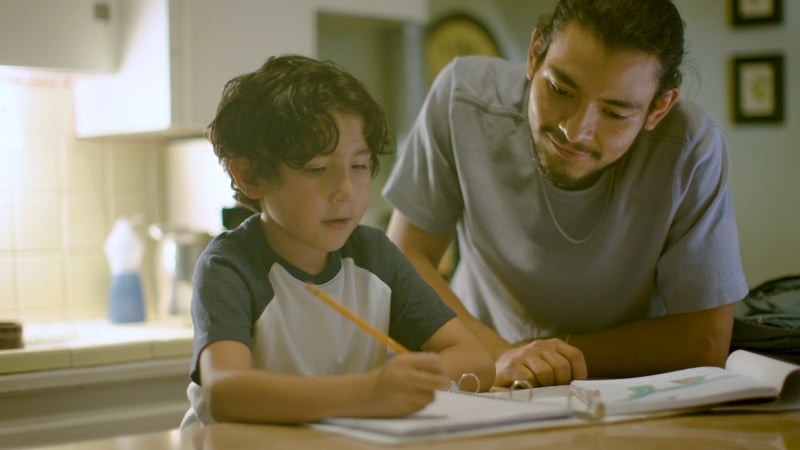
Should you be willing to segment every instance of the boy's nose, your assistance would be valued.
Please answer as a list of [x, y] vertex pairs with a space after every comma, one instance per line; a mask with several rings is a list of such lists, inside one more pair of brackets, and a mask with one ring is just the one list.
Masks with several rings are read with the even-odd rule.
[[334, 182], [334, 187], [332, 195], [333, 201], [339, 203], [347, 201], [351, 197], [353, 190], [352, 180], [349, 173], [347, 171], [343, 171], [336, 179]]

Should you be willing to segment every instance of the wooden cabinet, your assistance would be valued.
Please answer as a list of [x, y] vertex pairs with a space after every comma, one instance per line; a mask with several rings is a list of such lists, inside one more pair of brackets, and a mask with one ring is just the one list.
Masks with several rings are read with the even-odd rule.
[[136, 0], [119, 3], [122, 60], [118, 73], [108, 76], [82, 78], [75, 81], [75, 124], [77, 137], [92, 137], [114, 135], [154, 135], [158, 137], [180, 137], [200, 134], [212, 117], [224, 83], [237, 74], [256, 68], [268, 54], [289, 52], [308, 53], [313, 52], [311, 30], [314, 25], [308, 2], [284, 2], [260, 0]]
[[118, 2], [121, 61], [117, 72], [112, 75], [82, 78], [75, 81], [75, 124], [77, 137], [125, 136], [150, 137], [158, 139], [199, 136], [212, 118], [224, 83], [238, 74], [256, 69], [270, 55], [293, 53], [317, 56], [317, 16], [319, 12], [355, 15], [383, 20], [423, 22], [427, 19], [427, 0], [251, 0], [127, 0]]
[[116, 29], [115, 0], [3, 0], [0, 4], [0, 66], [10, 66], [68, 72], [109, 73], [116, 70], [116, 58], [115, 47]]

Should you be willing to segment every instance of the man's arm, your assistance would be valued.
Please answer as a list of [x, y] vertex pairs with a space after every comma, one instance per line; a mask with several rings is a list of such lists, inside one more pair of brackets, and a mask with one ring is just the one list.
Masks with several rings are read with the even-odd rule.
[[493, 358], [497, 359], [502, 353], [511, 348], [510, 344], [492, 329], [481, 322], [469, 313], [437, 269], [440, 260], [452, 240], [452, 236], [441, 236], [430, 233], [416, 226], [397, 210], [394, 210], [387, 231], [388, 237], [393, 241], [409, 260], [423, 279], [435, 290], [440, 297], [457, 315], [472, 333], [475, 334]]
[[520, 342], [497, 359], [495, 384], [502, 386], [508, 385], [517, 379], [525, 379], [538, 386], [567, 383], [576, 378], [616, 378], [646, 375], [699, 366], [723, 366], [729, 352], [734, 314], [734, 304], [730, 304], [701, 311], [642, 320], [601, 331], [571, 336], [568, 343], [579, 349], [589, 370], [588, 374], [575, 371], [579, 366], [566, 364], [558, 355], [569, 355], [575, 350], [559, 339], [541, 339]]
[[709, 365], [722, 366], [728, 354], [733, 324], [733, 305], [727, 305], [703, 311], [644, 320], [597, 332], [571, 336], [568, 343], [559, 338], [543, 339], [516, 343], [512, 346], [494, 331], [471, 315], [465, 308], [435, 267], [452, 239], [426, 232], [413, 224], [395, 209], [388, 230], [389, 237], [403, 252], [421, 275], [456, 313], [496, 360], [496, 386], [507, 386], [517, 379], [527, 379], [538, 385], [566, 384], [573, 379], [590, 377], [625, 377], [669, 371], [689, 367]]
[[638, 321], [607, 330], [581, 335], [572, 335], [570, 343], [583, 350], [592, 377], [626, 377], [663, 372], [698, 366], [723, 366], [729, 353], [734, 319], [734, 304], [729, 304], [705, 310]]

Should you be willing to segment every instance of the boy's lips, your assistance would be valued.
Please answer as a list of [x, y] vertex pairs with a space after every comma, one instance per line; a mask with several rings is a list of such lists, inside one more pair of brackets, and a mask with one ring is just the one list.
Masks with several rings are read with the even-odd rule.
[[338, 230], [346, 228], [350, 224], [351, 220], [350, 218], [337, 218], [333, 219], [323, 220], [323, 224], [333, 229]]

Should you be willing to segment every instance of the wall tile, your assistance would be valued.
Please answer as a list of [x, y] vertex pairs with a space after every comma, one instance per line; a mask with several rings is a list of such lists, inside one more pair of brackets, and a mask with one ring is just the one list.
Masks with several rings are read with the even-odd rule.
[[18, 163], [19, 159], [22, 155], [22, 151], [18, 152], [10, 149], [0, 147], [0, 193], [9, 193], [13, 191], [17, 183]]
[[28, 195], [19, 195], [15, 209], [16, 248], [21, 249], [56, 249], [62, 246], [61, 232], [61, 210], [58, 194], [30, 194]]
[[68, 82], [60, 82], [54, 81], [50, 83], [38, 83], [25, 86], [21, 93], [22, 102], [20, 110], [24, 132], [28, 135], [40, 135], [63, 136], [71, 133], [72, 115], [71, 101], [72, 97], [71, 90]]
[[66, 196], [64, 201], [65, 207], [65, 229], [64, 235], [66, 239], [64, 245], [68, 248], [97, 248], [103, 246], [110, 227], [107, 222], [105, 211], [106, 207], [102, 194], [89, 194], [82, 195], [74, 194]]
[[79, 191], [86, 191], [99, 192], [103, 191], [106, 185], [107, 173], [107, 162], [110, 158], [109, 152], [110, 144], [71, 140], [66, 143], [65, 160], [64, 186], [65, 190], [70, 192]]
[[146, 192], [148, 179], [148, 165], [146, 159], [148, 155], [141, 145], [131, 144], [112, 144], [110, 153], [111, 159], [111, 184], [113, 192]]
[[[0, 79], [0, 91], [13, 93], [13, 102], [1, 103], [0, 126], [5, 138], [0, 144], [0, 319], [45, 322], [107, 317], [108, 271], [103, 246], [115, 218], [140, 214], [139, 230], [146, 245], [146, 260], [152, 252], [152, 242], [146, 234], [146, 225], [157, 222], [160, 216], [162, 199], [160, 176], [163, 146], [151, 143], [75, 140], [72, 128], [72, 93], [69, 81], [32, 82]], [[17, 139], [8, 140], [8, 132], [16, 132]], [[147, 289], [151, 290], [149, 277], [143, 274]]]
[[4, 256], [0, 255], [0, 321], [8, 320], [16, 316], [16, 307], [15, 278], [14, 259], [9, 256]]
[[72, 310], [80, 308], [89, 309], [99, 309], [105, 311], [109, 286], [109, 271], [105, 255], [98, 251], [87, 254], [68, 255], [65, 259], [66, 303], [68, 310]]
[[117, 219], [124, 218], [134, 219], [138, 224], [144, 228], [155, 220], [154, 204], [148, 200], [148, 196], [143, 193], [141, 194], [116, 194], [111, 197], [111, 207], [113, 220], [109, 225], [109, 233], [110, 228]]
[[18, 288], [18, 303], [21, 314], [27, 310], [31, 312], [44, 309], [55, 310], [60, 314], [64, 305], [64, 278], [63, 259], [58, 251], [51, 252], [32, 252], [18, 255], [16, 269], [16, 284]]
[[57, 192], [61, 187], [61, 173], [60, 166], [63, 141], [58, 138], [36, 138], [26, 140], [27, 147], [16, 163], [18, 168], [16, 184], [16, 190], [20, 192]]
[[0, 194], [0, 252], [10, 250], [14, 248], [14, 238], [15, 234], [14, 229], [14, 203], [13, 198], [9, 195]]

